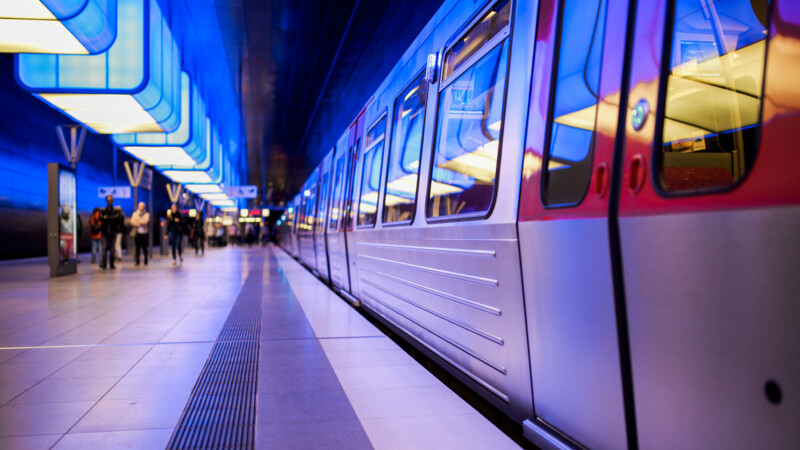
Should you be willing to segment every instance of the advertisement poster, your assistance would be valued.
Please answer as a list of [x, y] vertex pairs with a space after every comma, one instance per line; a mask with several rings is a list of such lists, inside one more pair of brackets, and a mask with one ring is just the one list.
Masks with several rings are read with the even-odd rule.
[[77, 224], [76, 215], [77, 211], [76, 204], [76, 178], [73, 172], [60, 170], [58, 180], [59, 188], [59, 262], [63, 263], [77, 258]]

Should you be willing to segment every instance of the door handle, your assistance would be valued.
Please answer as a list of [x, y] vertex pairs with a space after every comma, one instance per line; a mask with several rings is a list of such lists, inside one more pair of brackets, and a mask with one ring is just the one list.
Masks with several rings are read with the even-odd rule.
[[598, 199], [601, 199], [607, 194], [609, 186], [609, 172], [608, 165], [604, 162], [598, 165], [595, 169], [594, 174], [594, 192]]
[[642, 154], [635, 154], [628, 163], [626, 172], [627, 174], [627, 190], [631, 195], [635, 195], [639, 193], [644, 185], [646, 177], [646, 162]]

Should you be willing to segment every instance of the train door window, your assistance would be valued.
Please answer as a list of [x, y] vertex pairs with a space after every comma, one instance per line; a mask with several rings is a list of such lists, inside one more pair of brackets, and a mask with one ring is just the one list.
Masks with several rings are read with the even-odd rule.
[[368, 131], [366, 149], [364, 153], [363, 165], [358, 214], [358, 227], [374, 227], [377, 215], [379, 193], [386, 122], [385, 116]]
[[355, 185], [356, 166], [359, 158], [361, 140], [359, 136], [356, 141], [349, 151], [349, 169], [346, 177], [346, 184], [344, 213], [344, 224], [345, 228], [350, 228], [354, 222], [354, 217], [355, 211], [353, 205], [357, 203]]
[[[473, 53], [482, 57], [466, 69], [462, 68], [445, 83], [439, 95], [439, 108], [437, 137], [433, 157], [426, 217], [437, 218], [458, 215], [462, 217], [484, 217], [490, 210], [494, 197], [501, 133], [508, 59], [507, 27], [501, 32], [496, 32], [494, 38], [484, 37], [483, 41], [487, 43]], [[477, 24], [466, 35], [494, 21], [508, 25], [508, 20], [496, 17], [509, 14], [510, 9], [507, 2], [499, 2], [478, 19]], [[456, 42], [470, 42], [465, 37]]]
[[428, 85], [421, 74], [395, 101], [393, 134], [388, 159], [388, 170], [384, 198], [383, 221], [387, 223], [394, 222], [402, 222], [409, 223], [413, 218], [416, 202], [419, 169]]
[[314, 230], [316, 200], [317, 194], [317, 185], [312, 186], [304, 192], [305, 203], [304, 214], [303, 229], [310, 232]]
[[674, 12], [667, 25], [672, 31], [668, 64], [664, 64], [666, 87], [661, 142], [654, 159], [661, 190], [686, 193], [722, 189], [736, 185], [745, 175], [753, 163], [757, 146], [768, 29], [769, 2], [765, 0], [676, 0], [674, 4]]
[[297, 211], [297, 223], [296, 228], [298, 232], [306, 231], [306, 222], [307, 204], [309, 190], [304, 190], [301, 197]]
[[329, 229], [332, 231], [337, 231], [341, 213], [340, 211], [341, 203], [341, 196], [343, 181], [345, 156], [341, 156], [336, 160], [334, 170], [333, 192]]
[[446, 79], [468, 61], [470, 57], [477, 53], [496, 36], [504, 32], [509, 24], [510, 20], [510, 0], [503, 0], [498, 2], [492, 7], [462, 36], [445, 53], [443, 60], [442, 80]]
[[322, 177], [320, 188], [321, 191], [320, 195], [317, 219], [317, 230], [323, 233], [328, 213], [327, 209], [329, 190], [329, 183], [330, 175], [327, 171]]
[[571, 206], [581, 202], [588, 188], [592, 174], [593, 152], [600, 80], [603, 40], [605, 28], [607, 0], [565, 0], [560, 2], [559, 17], [560, 22], [558, 51], [554, 59], [553, 100], [550, 106], [548, 141], [545, 146], [542, 199], [545, 206]]

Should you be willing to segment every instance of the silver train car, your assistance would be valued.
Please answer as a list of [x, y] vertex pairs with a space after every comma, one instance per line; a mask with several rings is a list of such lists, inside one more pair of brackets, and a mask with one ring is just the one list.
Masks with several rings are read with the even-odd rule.
[[791, 171], [800, 164], [800, 89], [791, 74], [800, 72], [800, 5], [786, 0], [654, 0], [646, 2], [615, 0], [446, 0], [289, 205], [280, 232], [280, 244], [341, 295], [392, 326], [524, 428], [525, 437], [545, 448], [789, 448], [800, 442], [800, 179]]

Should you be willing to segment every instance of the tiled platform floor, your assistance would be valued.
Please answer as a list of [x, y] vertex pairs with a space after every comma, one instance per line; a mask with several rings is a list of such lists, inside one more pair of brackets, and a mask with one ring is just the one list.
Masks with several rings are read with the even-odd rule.
[[183, 265], [172, 268], [169, 259], [155, 258], [147, 268], [123, 261], [113, 273], [82, 263], [78, 275], [49, 280], [45, 263], [39, 260], [0, 263], [0, 449], [77, 448], [163, 448], [169, 439], [224, 322], [247, 277], [260, 276], [262, 313], [259, 369], [256, 437], [259, 448], [516, 448], [512, 442], [281, 250], [273, 248], [209, 249], [204, 257], [187, 256]]

